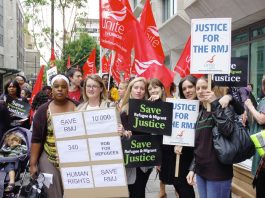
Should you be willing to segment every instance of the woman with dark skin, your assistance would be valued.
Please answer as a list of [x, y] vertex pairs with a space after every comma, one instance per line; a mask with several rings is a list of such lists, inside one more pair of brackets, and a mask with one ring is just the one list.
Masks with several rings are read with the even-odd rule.
[[30, 173], [31, 177], [36, 177], [39, 172], [43, 172], [48, 173], [53, 175], [53, 180], [51, 186], [47, 190], [48, 197], [61, 198], [63, 197], [63, 188], [59, 169], [58, 168], [58, 160], [57, 151], [55, 143], [54, 133], [53, 128], [51, 124], [51, 115], [57, 113], [61, 113], [73, 111], [75, 110], [77, 104], [67, 98], [68, 92], [69, 80], [65, 76], [61, 75], [57, 75], [51, 80], [52, 88], [53, 100], [46, 103], [39, 107], [34, 117], [33, 122], [32, 144], [31, 146]]

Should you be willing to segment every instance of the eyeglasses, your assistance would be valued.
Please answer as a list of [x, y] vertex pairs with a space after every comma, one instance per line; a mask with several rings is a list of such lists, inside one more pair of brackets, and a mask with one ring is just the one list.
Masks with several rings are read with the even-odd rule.
[[96, 85], [95, 85], [87, 85], [85, 86], [89, 89], [96, 89], [100, 87]]

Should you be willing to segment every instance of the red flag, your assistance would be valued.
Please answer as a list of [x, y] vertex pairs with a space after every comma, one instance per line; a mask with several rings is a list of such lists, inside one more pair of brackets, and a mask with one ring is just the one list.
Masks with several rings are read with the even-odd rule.
[[[182, 53], [174, 69], [174, 71], [175, 71], [179, 73], [180, 77], [184, 78], [186, 76], [190, 74], [190, 54], [191, 40], [191, 36], [189, 36], [189, 37], [184, 48]], [[192, 75], [198, 78], [204, 75], [198, 74], [194, 74]]]
[[119, 65], [119, 62], [117, 54], [116, 54], [113, 65], [111, 68], [111, 73], [113, 77], [118, 84], [121, 82], [120, 73], [118, 69]]
[[55, 61], [56, 59], [54, 51], [54, 48], [52, 48], [51, 51], [50, 63], [50, 67], [54, 67], [55, 65]]
[[134, 15], [132, 13], [122, 2], [115, 0], [101, 0], [100, 3], [100, 44], [102, 47], [117, 51], [118, 52], [125, 55], [125, 56], [129, 56], [131, 52], [133, 40], [131, 39], [132, 35], [133, 28], [131, 24], [135, 19]]
[[132, 10], [128, 0], [121, 0], [122, 3], [127, 7], [130, 12], [132, 12]]
[[159, 56], [158, 56], [156, 52], [147, 38], [139, 24], [140, 23], [135, 23], [135, 39], [134, 37], [135, 43], [135, 67], [137, 74], [137, 76], [141, 76], [146, 78], [147, 79], [153, 78], [157, 78], [163, 83], [165, 87], [169, 87], [173, 81], [174, 77], [174, 73], [167, 68], [163, 63], [163, 57]]
[[32, 104], [33, 100], [35, 96], [42, 88], [43, 80], [42, 82], [43, 78], [44, 70], [44, 65], [42, 65], [38, 75], [34, 86], [33, 89], [30, 101], [28, 102], [31, 104]]
[[110, 67], [105, 55], [102, 57], [102, 73], [109, 73]]
[[97, 73], [96, 68], [95, 62], [96, 58], [96, 47], [90, 54], [90, 55], [87, 60], [83, 66], [83, 74], [85, 79], [87, 75], [91, 74], [95, 74]]
[[160, 59], [164, 61], [165, 58], [160, 38], [156, 24], [153, 14], [150, 2], [150, 0], [147, 0], [143, 9], [140, 19], [140, 24], [146, 35], [153, 48], [154, 48], [157, 55], [162, 57]]
[[68, 55], [67, 64], [66, 66], [68, 70], [69, 68], [70, 70], [71, 66], [70, 55]]
[[117, 71], [122, 72], [122, 71], [125, 72], [130, 72], [130, 63], [131, 61], [130, 56], [125, 57], [122, 55], [118, 53], [116, 53], [114, 64], [116, 64], [117, 70]]

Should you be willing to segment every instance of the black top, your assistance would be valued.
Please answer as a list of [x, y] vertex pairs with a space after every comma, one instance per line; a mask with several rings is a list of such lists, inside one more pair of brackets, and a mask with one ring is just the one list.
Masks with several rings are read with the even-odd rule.
[[219, 162], [215, 153], [213, 142], [212, 128], [214, 127], [215, 123], [213, 119], [213, 112], [208, 112], [202, 107], [200, 114], [200, 116], [197, 122], [195, 136], [195, 148], [194, 152], [195, 158], [195, 172], [200, 176], [208, 180], [215, 180], [219, 181], [231, 179], [233, 176], [233, 170], [232, 165], [225, 165]]

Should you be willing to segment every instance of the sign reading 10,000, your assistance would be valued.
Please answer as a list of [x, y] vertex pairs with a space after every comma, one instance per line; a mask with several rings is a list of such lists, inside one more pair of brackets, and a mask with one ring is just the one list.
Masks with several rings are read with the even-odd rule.
[[111, 115], [107, 114], [108, 115], [98, 115], [92, 116], [92, 118], [93, 122], [104, 121], [111, 120]]

